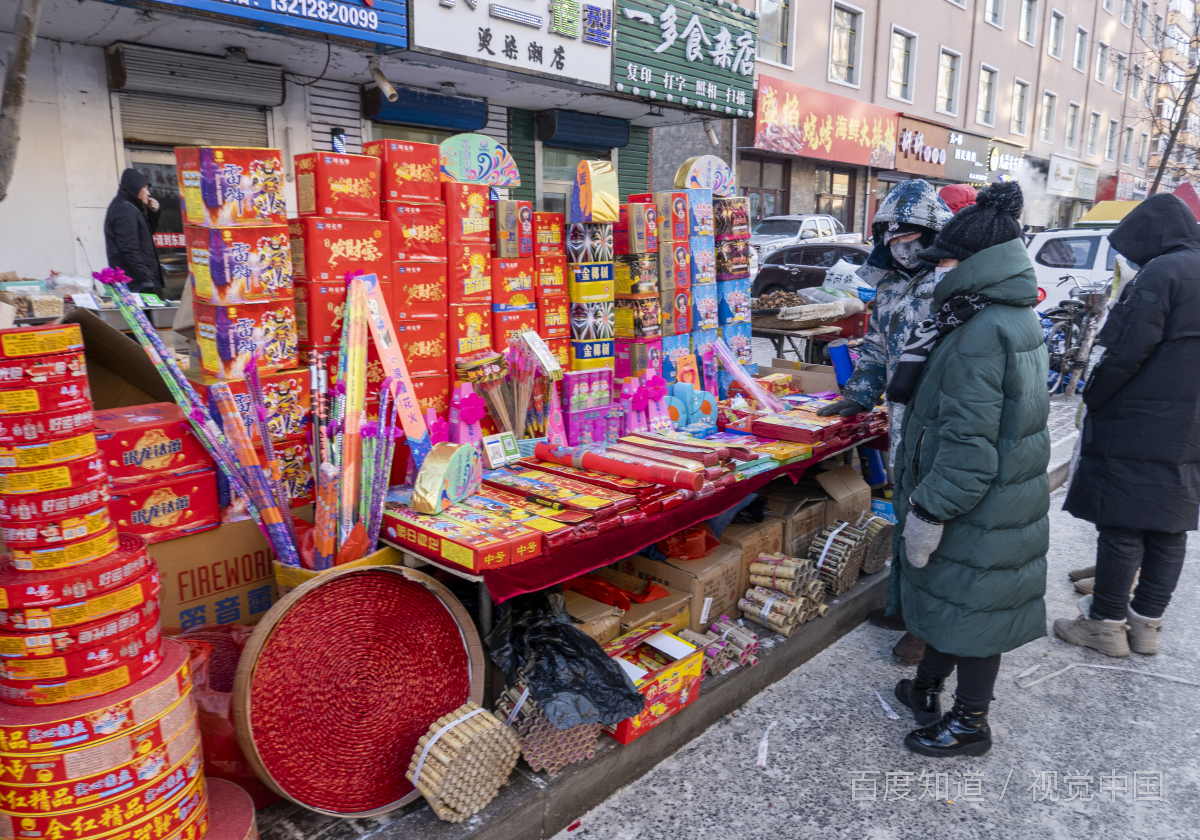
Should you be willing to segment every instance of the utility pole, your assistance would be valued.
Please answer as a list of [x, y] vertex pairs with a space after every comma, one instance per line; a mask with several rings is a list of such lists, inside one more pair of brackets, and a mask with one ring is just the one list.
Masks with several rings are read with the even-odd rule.
[[29, 67], [31, 63], [42, 0], [22, 0], [17, 16], [4, 79], [3, 92], [0, 102], [0, 202], [6, 197], [8, 186], [14, 173], [22, 112], [25, 101]]

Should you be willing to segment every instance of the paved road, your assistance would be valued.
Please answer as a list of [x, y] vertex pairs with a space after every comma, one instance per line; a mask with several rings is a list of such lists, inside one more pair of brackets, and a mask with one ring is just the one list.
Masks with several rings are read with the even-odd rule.
[[[1200, 578], [1192, 567], [1200, 557], [1200, 541], [1193, 534], [1188, 564], [1161, 637], [1160, 655], [1119, 661], [1069, 646], [1050, 636], [1004, 656], [992, 714], [996, 746], [987, 758], [936, 760], [910, 754], [901, 743], [912, 719], [889, 720], [875, 695], [876, 689], [898, 713], [903, 709], [889, 696], [896, 681], [912, 672], [891, 662], [888, 653], [898, 635], [864, 624], [701, 736], [585, 816], [577, 829], [555, 840], [685, 840], [730, 837], [980, 840], [1031, 838], [1195, 838], [1200, 805], [1200, 739], [1194, 711], [1200, 706], [1200, 688], [1125, 673], [1077, 669], [1025, 691], [1014, 684], [1016, 675], [1035, 665], [1043, 666], [1031, 680], [1072, 663], [1115, 665], [1200, 682]], [[1094, 562], [1095, 530], [1061, 512], [1062, 490], [1052, 495], [1052, 540], [1047, 598], [1048, 620], [1075, 615], [1075, 598], [1065, 572]], [[755, 766], [763, 734], [771, 725], [765, 767]]]

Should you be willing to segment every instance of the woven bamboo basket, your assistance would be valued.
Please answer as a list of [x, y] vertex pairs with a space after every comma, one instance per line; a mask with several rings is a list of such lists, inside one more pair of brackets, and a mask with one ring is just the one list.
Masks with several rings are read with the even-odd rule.
[[781, 309], [758, 310], [763, 314], [752, 312], [752, 325], [757, 328], [792, 330], [806, 329], [829, 324], [844, 317], [842, 304], [834, 303], [811, 304]]

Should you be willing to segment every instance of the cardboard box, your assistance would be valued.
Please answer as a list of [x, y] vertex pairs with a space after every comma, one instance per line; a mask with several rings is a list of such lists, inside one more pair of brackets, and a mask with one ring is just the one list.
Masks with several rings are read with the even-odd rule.
[[739, 362], [749, 370], [752, 376], [756, 374], [757, 366], [753, 364], [753, 335], [751, 323], [735, 323], [721, 326], [718, 331], [720, 336], [734, 354]]
[[535, 295], [533, 290], [534, 278], [534, 261], [530, 259], [514, 259], [492, 258], [491, 263], [491, 285], [492, 303], [494, 311], [501, 311], [505, 309], [523, 309], [535, 305]]
[[109, 501], [110, 516], [120, 531], [139, 535], [154, 543], [186, 536], [217, 527], [220, 521], [215, 470], [211, 468], [180, 475], [167, 472], [160, 474], [155, 480], [114, 488]]
[[257, 227], [238, 227], [212, 228], [197, 226], [185, 226], [185, 234], [188, 267], [195, 299], [221, 305], [264, 301], [291, 295], [293, 286], [291, 255], [287, 225], [266, 225]]
[[442, 186], [442, 200], [446, 206], [447, 236], [450, 244], [467, 244], [488, 245], [490, 236], [488, 186], [443, 181]]
[[450, 366], [476, 352], [492, 348], [492, 327], [491, 308], [489, 304], [451, 304], [448, 329], [449, 339], [448, 361]]
[[294, 276], [312, 280], [343, 281], [347, 273], [375, 274], [384, 288], [391, 284], [391, 264], [388, 224], [380, 220], [330, 219], [310, 217], [291, 221], [288, 226]]
[[691, 332], [692, 299], [690, 290], [685, 288], [660, 292], [661, 327], [663, 336], [686, 335]]
[[488, 304], [492, 303], [491, 255], [487, 245], [457, 244], [449, 244], [448, 251], [447, 277], [450, 304], [468, 304], [483, 303]]
[[293, 300], [289, 298], [262, 303], [222, 307], [195, 301], [193, 305], [201, 368], [205, 373], [227, 381], [243, 378], [252, 353], [257, 350], [259, 372], [274, 371], [296, 366], [297, 360], [297, 336]]
[[414, 143], [390, 138], [363, 143], [363, 154], [381, 158], [382, 201], [404, 201], [441, 202], [440, 146], [434, 144]]
[[825, 525], [834, 525], [838, 520], [856, 523], [862, 513], [869, 511], [871, 502], [870, 487], [853, 465], [844, 465], [834, 469], [815, 475], [816, 480], [829, 496], [825, 506]]
[[802, 393], [821, 393], [830, 391], [841, 393], [841, 389], [838, 385], [835, 372], [833, 366], [802, 363], [797, 361], [776, 358], [772, 360], [770, 368], [760, 368], [760, 376], [768, 372], [785, 372], [792, 375], [795, 387]]
[[677, 289], [688, 289], [691, 285], [691, 265], [690, 248], [689, 243], [685, 240], [680, 242], [664, 243], [660, 248], [658, 259], [659, 277], [659, 291], [667, 291]]
[[654, 293], [643, 295], [618, 295], [615, 304], [615, 338], [622, 339], [658, 338], [661, 334], [660, 323], [660, 307], [658, 295]]
[[432, 409], [438, 417], [444, 419], [448, 417], [451, 389], [450, 382], [451, 378], [449, 374], [413, 375], [412, 380], [413, 394], [417, 400], [423, 417], [428, 410]]
[[390, 249], [389, 260], [393, 262], [428, 262], [445, 263], [448, 253], [447, 227], [445, 207], [442, 203], [421, 203], [388, 201], [383, 204], [384, 217], [388, 224]]
[[565, 214], [546, 212], [534, 212], [534, 256], [565, 255]]
[[570, 336], [571, 318], [571, 309], [572, 305], [565, 293], [555, 295], [539, 295], [537, 300], [538, 314], [538, 333], [543, 339], [565, 338]]
[[654, 204], [641, 204], [634, 203], [620, 205], [618, 219], [613, 228], [614, 255], [645, 254], [653, 254], [658, 252], [658, 231], [657, 210]]
[[697, 237], [714, 237], [713, 196], [711, 189], [688, 189], [681, 191], [686, 194], [688, 201], [688, 238]]
[[115, 487], [157, 480], [165, 475], [179, 475], [213, 469], [213, 459], [192, 432], [188, 418], [176, 404], [164, 402], [95, 412], [96, 438], [110, 480]]
[[781, 552], [783, 547], [783, 522], [781, 518], [774, 516], [765, 518], [761, 523], [739, 524], [732, 524], [726, 527], [721, 535], [721, 543], [740, 549], [742, 553], [738, 589], [739, 595], [749, 587], [749, 565], [754, 562], [760, 554], [772, 554]]
[[[645, 626], [640, 632], [628, 633], [609, 643], [604, 648], [630, 676], [638, 690], [647, 699], [643, 712], [604, 729], [618, 742], [627, 745], [696, 700], [699, 693], [704, 666], [703, 649], [693, 646], [669, 632], [670, 626], [663, 622]], [[671, 663], [657, 670], [645, 670], [629, 662], [626, 658], [637, 658], [641, 647], [648, 648], [657, 655], [665, 655]]]
[[717, 329], [706, 330], [702, 330], [694, 328], [691, 333], [691, 342], [693, 351], [698, 357], [702, 357], [705, 351], [709, 349], [719, 336]]
[[614, 259], [613, 268], [614, 285], [616, 294], [658, 294], [658, 265], [656, 256], [626, 255], [619, 255]]
[[399, 320], [392, 322], [408, 369], [411, 374], [445, 374], [449, 367], [448, 354], [448, 332], [447, 319], [422, 319], [420, 320]]
[[671, 383], [676, 381], [676, 366], [679, 359], [691, 355], [691, 337], [689, 333], [681, 333], [671, 336], [664, 336], [661, 343], [662, 363], [662, 375], [667, 382]]
[[750, 280], [733, 280], [718, 282], [717, 286], [718, 308], [718, 318], [720, 325], [747, 323], [751, 321], [750, 302]]
[[[274, 451], [280, 466], [282, 488], [289, 498], [293, 509], [307, 506], [315, 502], [316, 480], [311, 461], [311, 449], [306, 439], [301, 438], [274, 444]], [[227, 524], [249, 520], [251, 516], [245, 500], [234, 492], [223, 473], [216, 476], [217, 496], [222, 524]], [[266, 455], [261, 447], [255, 446], [255, 452], [260, 463], [266, 464]]]
[[686, 191], [671, 191], [667, 192], [630, 194], [628, 198], [630, 204], [654, 204], [657, 211], [659, 248], [662, 249], [666, 243], [686, 241], [688, 237], [688, 195]]
[[502, 311], [492, 311], [492, 334], [493, 348], [498, 352], [502, 352], [507, 349], [510, 338], [519, 333], [529, 331], [537, 332], [538, 326], [538, 310], [535, 304], [523, 309], [506, 309]]
[[[690, 617], [689, 606], [691, 598], [690, 593], [665, 585], [667, 597], [641, 603], [631, 602], [630, 607], [621, 617], [622, 632], [626, 633], [636, 628], [653, 623], [664, 623], [671, 633], [690, 627]], [[647, 582], [622, 571], [614, 565], [598, 569], [593, 573], [626, 592], [637, 593], [645, 589]]]
[[148, 551], [157, 563], [162, 583], [160, 602], [163, 628], [168, 632], [211, 623], [253, 624], [271, 607], [277, 596], [272, 564], [276, 555], [254, 521], [244, 521], [196, 534], [151, 545]]
[[598, 643], [602, 645], [621, 635], [620, 622], [621, 610], [600, 602], [576, 592], [568, 590], [564, 592], [567, 612], [573, 620], [575, 627], [583, 632]]
[[532, 201], [502, 200], [491, 202], [492, 241], [495, 247], [495, 256], [506, 259], [519, 259], [532, 258], [534, 254], [534, 230]]
[[641, 580], [658, 583], [690, 594], [690, 630], [702, 634], [722, 613], [736, 619], [741, 613], [737, 606], [740, 597], [744, 590], [739, 590], [742, 554], [739, 548], [721, 544], [706, 557], [694, 560], [683, 560], [672, 558], [664, 562], [636, 554], [617, 563], [618, 570]]
[[806, 557], [813, 536], [825, 526], [825, 498], [814, 496], [814, 491], [791, 484], [790, 480], [772, 481], [757, 491], [757, 495], [766, 499], [772, 514], [783, 521], [782, 552], [790, 557]]
[[399, 262], [393, 264], [394, 277], [389, 302], [390, 316], [396, 320], [444, 319], [448, 317], [449, 303], [449, 292], [447, 263], [407, 263]]
[[511, 565], [510, 542], [454, 521], [437, 516], [420, 514], [408, 507], [390, 508], [384, 510], [381, 533], [388, 539], [396, 542], [420, 555], [428, 556], [475, 574], [483, 570]]
[[380, 219], [380, 159], [369, 155], [353, 155], [330, 152], [310, 152], [294, 156], [295, 166], [298, 216], [304, 217]]
[[570, 302], [570, 338], [575, 341], [585, 341], [615, 338], [615, 302], [610, 300], [595, 302]]
[[534, 281], [535, 295], [540, 296], [546, 294], [567, 294], [567, 264], [565, 256], [557, 255], [539, 255], [534, 258]]
[[287, 211], [284, 192], [283, 156], [280, 150], [265, 148], [203, 147], [175, 147], [178, 189], [184, 224], [217, 227], [287, 223]]
[[559, 339], [547, 339], [546, 342], [548, 348], [555, 359], [563, 370], [569, 369], [570, 361], [570, 340], [566, 338]]
[[[54, 327], [50, 330], [26, 329], [10, 335], [28, 342], [30, 337], [46, 334], [57, 336], [67, 333], [83, 336], [88, 380], [94, 408], [99, 410], [162, 402], [173, 402], [173, 396], [155, 365], [136, 341], [99, 318], [95, 313], [82, 308], [76, 308], [64, 316], [64, 322], [78, 327], [78, 333], [74, 328]], [[7, 351], [0, 345], [0, 352]]]

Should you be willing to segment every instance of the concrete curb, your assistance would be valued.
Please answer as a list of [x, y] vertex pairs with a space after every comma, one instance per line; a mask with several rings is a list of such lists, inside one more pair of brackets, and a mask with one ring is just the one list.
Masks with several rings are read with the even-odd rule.
[[1079, 431], [1074, 431], [1052, 445], [1050, 462], [1047, 471], [1049, 478], [1049, 488], [1052, 493], [1066, 483], [1069, 473], [1071, 460], [1074, 452], [1075, 443], [1079, 435]]

